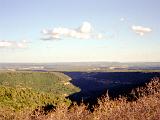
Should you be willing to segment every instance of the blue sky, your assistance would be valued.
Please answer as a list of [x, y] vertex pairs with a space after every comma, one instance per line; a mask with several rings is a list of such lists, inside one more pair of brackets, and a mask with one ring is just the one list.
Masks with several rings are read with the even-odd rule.
[[158, 12], [160, 9], [160, 0], [133, 0], [135, 1], [127, 0], [0, 0], [0, 62], [62, 62], [85, 61], [109, 61], [132, 62], [143, 61], [147, 62], [152, 61], [160, 61], [160, 36], [160, 16]]

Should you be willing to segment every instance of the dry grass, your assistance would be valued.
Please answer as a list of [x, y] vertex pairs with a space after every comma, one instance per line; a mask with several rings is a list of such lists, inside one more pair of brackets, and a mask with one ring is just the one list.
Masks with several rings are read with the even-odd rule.
[[24, 113], [22, 112], [18, 114], [14, 115], [10, 119], [22, 120], [20, 119], [29, 120], [160, 120], [160, 80], [159, 78], [155, 78], [149, 83], [145, 86], [140, 88], [135, 89], [131, 94], [137, 100], [129, 101], [128, 102], [128, 98], [122, 97], [119, 98], [115, 100], [111, 100], [108, 95], [104, 97], [100, 99], [99, 98], [98, 104], [94, 107], [94, 111], [92, 112], [88, 110], [86, 105], [82, 104], [78, 106], [79, 105], [74, 104], [73, 106], [69, 108], [65, 105], [61, 104], [56, 109], [52, 109], [48, 114], [44, 114], [42, 111], [44, 110], [39, 110], [33, 114], [33, 112], [26, 112]]

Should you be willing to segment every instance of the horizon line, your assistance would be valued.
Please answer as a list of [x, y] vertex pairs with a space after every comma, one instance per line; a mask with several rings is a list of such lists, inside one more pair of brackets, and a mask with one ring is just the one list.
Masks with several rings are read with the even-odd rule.
[[52, 63], [104, 63], [102, 62], [107, 63], [160, 63], [160, 61], [57, 61], [53, 62], [0, 62], [0, 64], [11, 64], [16, 63], [14, 64], [18, 63], [23, 64], [25, 63], [29, 63], [32, 64], [30, 63], [35, 64], [45, 64], [49, 63], [47, 64]]

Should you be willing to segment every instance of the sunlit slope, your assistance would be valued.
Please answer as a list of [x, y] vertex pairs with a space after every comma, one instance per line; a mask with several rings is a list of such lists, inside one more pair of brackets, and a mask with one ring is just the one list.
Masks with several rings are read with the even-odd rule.
[[26, 88], [34, 90], [40, 92], [45, 92], [67, 95], [74, 93], [79, 91], [80, 90], [71, 84], [70, 83], [71, 78], [66, 75], [62, 73], [56, 72], [0, 72], [0, 85], [5, 86], [13, 87], [17, 88]]

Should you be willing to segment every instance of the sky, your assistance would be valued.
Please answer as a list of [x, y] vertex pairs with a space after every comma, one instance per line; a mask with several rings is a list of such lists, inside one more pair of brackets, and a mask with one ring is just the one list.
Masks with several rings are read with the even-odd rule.
[[160, 0], [86, 0], [0, 0], [0, 62], [32, 62], [36, 63], [57, 62], [83, 62], [94, 61], [139, 62], [160, 62], [160, 17], [159, 13], [160, 9]]

